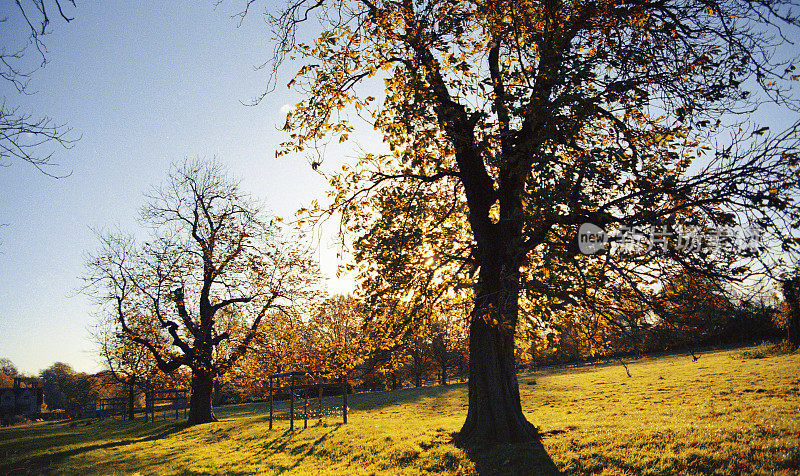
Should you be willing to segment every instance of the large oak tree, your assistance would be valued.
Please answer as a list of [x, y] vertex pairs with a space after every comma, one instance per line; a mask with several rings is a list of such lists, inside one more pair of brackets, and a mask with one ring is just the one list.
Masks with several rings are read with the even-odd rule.
[[[791, 250], [798, 242], [790, 227], [798, 225], [798, 103], [790, 84], [797, 79], [794, 63], [780, 59], [785, 39], [798, 25], [796, 5], [789, 1], [711, 0], [700, 2], [681, 0], [497, 0], [292, 0], [284, 10], [270, 15], [276, 38], [275, 67], [288, 57], [303, 63], [291, 84], [306, 95], [287, 117], [286, 129], [291, 135], [282, 152], [303, 152], [331, 134], [345, 140], [353, 131], [349, 110], [372, 122], [392, 151], [386, 155], [368, 154], [353, 168], [332, 176], [332, 211], [342, 212], [344, 230], [355, 235], [365, 291], [395, 298], [416, 289], [411, 298], [425, 301], [441, 295], [441, 283], [450, 283], [455, 293], [471, 286], [469, 410], [457, 440], [461, 443], [519, 441], [537, 436], [522, 412], [514, 363], [514, 336], [522, 306], [544, 316], [572, 307], [614, 320], [612, 288], [647, 298], [656, 279], [682, 269], [739, 279], [752, 272], [740, 259], [757, 255], [770, 242]], [[580, 253], [574, 236], [585, 221], [609, 229], [645, 227], [663, 232], [667, 245], [588, 256]], [[709, 242], [695, 249], [675, 245], [681, 227], [694, 227], [707, 234], [713, 227], [755, 225], [764, 238], [762, 245], [720, 254]], [[777, 104], [791, 118], [789, 127], [769, 133], [765, 125], [748, 123], [746, 117], [765, 103]], [[311, 18], [319, 21], [322, 33], [311, 42], [298, 37], [299, 26]]]

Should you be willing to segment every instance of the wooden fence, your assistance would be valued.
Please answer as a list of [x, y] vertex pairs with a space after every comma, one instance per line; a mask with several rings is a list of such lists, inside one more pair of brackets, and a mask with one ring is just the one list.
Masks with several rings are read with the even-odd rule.
[[[270, 406], [269, 429], [273, 429], [273, 420], [280, 419], [288, 419], [290, 423], [290, 431], [294, 431], [294, 421], [303, 418], [303, 428], [307, 428], [309, 418], [316, 418], [320, 425], [324, 416], [337, 415], [341, 412], [343, 423], [347, 423], [347, 406], [348, 390], [347, 381], [344, 376], [337, 381], [328, 378], [325, 372], [295, 371], [269, 375], [269, 400]], [[323, 395], [327, 390], [328, 394], [341, 392], [342, 398], [341, 410], [337, 407], [323, 407]], [[288, 413], [275, 413], [275, 397], [283, 397], [288, 395], [290, 404]], [[302, 409], [295, 407], [296, 395], [302, 402]], [[309, 406], [309, 397], [317, 399], [316, 405]]]
[[189, 398], [189, 394], [188, 390], [182, 389], [168, 389], [166, 390], [160, 390], [148, 391], [146, 395], [145, 416], [146, 420], [155, 421], [156, 413], [160, 413], [165, 420], [174, 410], [174, 417], [176, 420], [180, 418], [181, 409], [183, 412], [183, 417], [186, 418], [187, 414]]

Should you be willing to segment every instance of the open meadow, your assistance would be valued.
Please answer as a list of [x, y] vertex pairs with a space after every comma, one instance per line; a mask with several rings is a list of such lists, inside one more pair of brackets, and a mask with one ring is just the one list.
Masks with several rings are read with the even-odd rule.
[[519, 375], [523, 409], [529, 420], [540, 428], [541, 442], [462, 451], [450, 442], [463, 421], [467, 405], [466, 384], [351, 395], [349, 423], [343, 426], [333, 416], [323, 425], [288, 432], [288, 422], [279, 420], [274, 431], [268, 431], [268, 405], [262, 404], [239, 405], [216, 408], [219, 422], [188, 428], [171, 420], [153, 423], [110, 420], [72, 426], [68, 423], [44, 424], [0, 430], [0, 474], [72, 473], [77, 474], [253, 474], [550, 474], [560, 471], [571, 474], [799, 474], [800, 462], [800, 354], [762, 355], [764, 347], [702, 353], [696, 361], [684, 353], [626, 361], [631, 378], [618, 363], [547, 369]]

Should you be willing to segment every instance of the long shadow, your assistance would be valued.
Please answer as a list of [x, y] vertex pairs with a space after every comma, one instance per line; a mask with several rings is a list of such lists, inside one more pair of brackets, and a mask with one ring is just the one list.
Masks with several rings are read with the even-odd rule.
[[349, 406], [355, 410], [374, 410], [386, 407], [391, 407], [400, 404], [416, 403], [425, 398], [436, 398], [440, 397], [444, 394], [454, 391], [463, 391], [466, 398], [466, 383], [454, 383], [444, 386], [435, 386], [409, 387], [393, 390], [389, 390], [377, 392], [366, 392], [354, 394], [349, 396]]
[[314, 454], [317, 447], [326, 440], [327, 440], [329, 436], [340, 428], [340, 426], [336, 426], [329, 431], [325, 433], [319, 438], [312, 443], [308, 444], [302, 456], [298, 458], [292, 466], [288, 468], [289, 470], [294, 469], [304, 460], [310, 455]]
[[[302, 454], [291, 466], [282, 468], [281, 472], [294, 469], [302, 463], [307, 457], [316, 453], [316, 449], [335, 432], [338, 431], [341, 425], [336, 425], [312, 442], [303, 445], [300, 451]], [[273, 455], [286, 452], [288, 444], [293, 441], [297, 442], [292, 438], [296, 435], [296, 431], [285, 430], [280, 436], [275, 439], [272, 443], [265, 445], [260, 454], [264, 454]], [[296, 450], [292, 454], [299, 454]]]
[[543, 446], [539, 438], [525, 443], [504, 444], [487, 447], [476, 446], [464, 448], [469, 459], [474, 462], [478, 475], [560, 475], [561, 473]]
[[[348, 407], [352, 410], [373, 410], [408, 403], [415, 403], [426, 397], [438, 397], [447, 392], [459, 389], [466, 393], [466, 383], [452, 383], [444, 386], [405, 387], [394, 390], [389, 390], [373, 392], [359, 392], [348, 395]], [[219, 418], [228, 418], [240, 416], [254, 416], [259, 417], [269, 412], [269, 401], [253, 403], [228, 405], [221, 405], [214, 408]], [[342, 397], [338, 395], [322, 397], [325, 407], [340, 406]], [[289, 404], [288, 400], [274, 401], [275, 411], [285, 411]], [[316, 405], [316, 398], [309, 400], [309, 405]], [[295, 401], [296, 405], [302, 405], [302, 401]]]
[[14, 463], [0, 464], [0, 474], [7, 475], [37, 474], [57, 472], [59, 467], [59, 463], [65, 459], [83, 453], [93, 451], [99, 449], [106, 449], [138, 443], [158, 440], [166, 437], [174, 433], [185, 429], [188, 425], [184, 423], [171, 425], [162, 431], [145, 436], [104, 443], [78, 447], [68, 450], [63, 450], [48, 454], [37, 456]]

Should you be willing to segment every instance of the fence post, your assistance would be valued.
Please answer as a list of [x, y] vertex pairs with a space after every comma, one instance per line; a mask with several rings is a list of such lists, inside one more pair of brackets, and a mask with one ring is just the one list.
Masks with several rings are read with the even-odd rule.
[[146, 390], [145, 393], [145, 409], [144, 413], [145, 417], [145, 422], [152, 421], [150, 420], [151, 400], [151, 395], [150, 391]]
[[270, 411], [269, 426], [269, 430], [273, 430], [273, 379], [271, 375], [270, 377], [269, 392], [270, 398]]
[[291, 382], [290, 391], [291, 395], [290, 400], [290, 431], [293, 431], [294, 421], [294, 393], [295, 377], [293, 373], [291, 375]]
[[343, 402], [343, 423], [346, 424], [347, 422], [347, 380], [345, 375], [343, 374], [341, 378], [342, 380]]
[[321, 426], [322, 424], [322, 397], [323, 391], [322, 378], [322, 374], [320, 373], [317, 380], [318, 394], [318, 425]]

